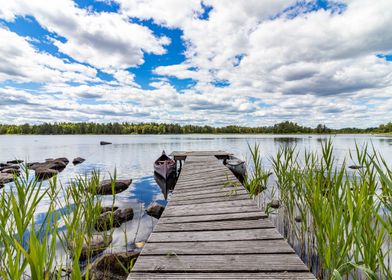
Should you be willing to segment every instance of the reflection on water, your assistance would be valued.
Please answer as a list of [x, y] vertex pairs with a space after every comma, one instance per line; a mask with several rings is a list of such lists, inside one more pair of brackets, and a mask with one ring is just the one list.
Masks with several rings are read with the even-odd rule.
[[158, 173], [154, 172], [154, 178], [156, 183], [158, 184], [165, 199], [166, 201], [168, 198], [169, 193], [171, 193], [177, 181], [177, 177], [174, 174], [170, 176], [166, 179], [159, 175]]

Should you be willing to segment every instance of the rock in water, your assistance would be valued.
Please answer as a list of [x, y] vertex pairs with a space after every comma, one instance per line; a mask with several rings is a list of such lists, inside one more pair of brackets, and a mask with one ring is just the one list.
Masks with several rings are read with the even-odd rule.
[[359, 169], [363, 168], [363, 166], [356, 165], [352, 165], [348, 167], [348, 168], [356, 170]]
[[301, 223], [302, 221], [302, 216], [301, 215], [297, 215], [298, 216], [295, 216], [294, 220], [296, 221], [294, 222]]
[[59, 172], [63, 171], [66, 168], [67, 164], [63, 161], [56, 159], [46, 159], [46, 162], [41, 163], [37, 162], [33, 163], [28, 163], [27, 165], [29, 169], [34, 170], [55, 170]]
[[155, 203], [151, 204], [146, 210], [147, 214], [158, 219], [159, 219], [163, 212], [165, 208], [165, 207], [159, 204]]
[[74, 165], [80, 164], [84, 162], [86, 160], [84, 158], [78, 157], [74, 159], [73, 162]]
[[66, 165], [68, 165], [69, 161], [66, 157], [59, 157], [61, 158], [51, 159], [51, 158], [44, 160], [47, 162], [60, 161], [62, 162]]
[[[95, 225], [96, 230], [101, 231], [106, 231], [112, 228], [113, 227], [120, 227], [123, 223], [133, 219], [134, 214], [132, 208], [127, 208], [125, 209], [118, 209], [114, 212], [110, 211], [101, 214], [97, 221]], [[111, 223], [112, 220], [112, 225]]]
[[[97, 188], [97, 194], [103, 195], [107, 195], [112, 194], [112, 181], [110, 180], [103, 180]], [[132, 182], [132, 179], [128, 179], [130, 180], [116, 180], [114, 183], [114, 193], [116, 194], [121, 192], [127, 189]]]
[[18, 176], [20, 176], [21, 173], [20, 170], [11, 168], [7, 168], [2, 170], [1, 169], [1, 173], [6, 173]]
[[10, 182], [14, 181], [14, 176], [12, 174], [6, 173], [0, 173], [0, 185], [3, 185]]
[[7, 165], [9, 166], [1, 167], [0, 166], [0, 171], [13, 169], [14, 170], [19, 170], [20, 168], [20, 166], [16, 165]]
[[100, 145], [109, 145], [113, 143], [110, 142], [102, 141], [101, 140]]
[[275, 199], [276, 200], [272, 200], [269, 204], [270, 207], [276, 209], [278, 209], [280, 206], [280, 201]]
[[[129, 273], [129, 269], [132, 263], [134, 263], [138, 256], [139, 256], [139, 252], [133, 251], [118, 253], [107, 254], [98, 258], [93, 264], [90, 269], [89, 274], [90, 279], [96, 279], [105, 280], [114, 279], [123, 280], [127, 279]], [[128, 271], [124, 270], [125, 267]]]
[[48, 179], [58, 174], [58, 171], [53, 169], [43, 168], [42, 167], [40, 168], [35, 169], [35, 177], [40, 180], [43, 180]]
[[107, 207], [101, 207], [101, 214], [111, 211], [115, 211], [119, 208], [116, 206], [111, 207], [105, 206]]
[[[91, 236], [90, 245], [90, 258], [93, 257], [102, 252], [107, 248], [112, 241], [112, 235], [95, 234]], [[88, 254], [88, 239], [86, 236], [82, 246], [81, 254], [79, 258], [80, 262], [85, 260], [89, 257]], [[68, 246], [71, 252], [71, 255], [75, 250], [75, 243], [76, 242], [72, 241], [68, 244]]]
[[8, 164], [18, 164], [23, 163], [23, 160], [10, 160], [12, 161], [7, 161]]

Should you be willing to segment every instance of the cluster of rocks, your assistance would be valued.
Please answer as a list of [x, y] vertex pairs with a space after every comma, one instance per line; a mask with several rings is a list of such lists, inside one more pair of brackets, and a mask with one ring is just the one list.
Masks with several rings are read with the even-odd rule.
[[[27, 165], [30, 170], [34, 170], [35, 171], [35, 175], [39, 180], [43, 180], [48, 179], [56, 175], [65, 169], [69, 162], [69, 160], [68, 159], [64, 157], [60, 157], [55, 159], [51, 158], [45, 160], [45, 162], [36, 162], [28, 163]], [[76, 165], [81, 163], [86, 160], [85, 159], [78, 157], [73, 160], [73, 164]]]
[[12, 161], [8, 161], [5, 163], [0, 163], [0, 188], [4, 187], [4, 183], [5, 184], [9, 183], [15, 180], [15, 176], [20, 176], [20, 168], [19, 164], [23, 163], [23, 161], [21, 160], [10, 160]]

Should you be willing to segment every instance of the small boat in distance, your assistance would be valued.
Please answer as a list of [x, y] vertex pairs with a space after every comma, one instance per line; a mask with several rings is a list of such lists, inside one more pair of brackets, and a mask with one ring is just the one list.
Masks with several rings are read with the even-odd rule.
[[172, 159], [167, 156], [165, 152], [166, 151], [163, 151], [161, 156], [154, 162], [154, 171], [164, 178], [165, 179], [166, 179], [171, 175], [175, 173], [176, 169], [176, 162]]
[[230, 158], [224, 161], [224, 164], [232, 171], [234, 175], [238, 178], [238, 177], [242, 179], [245, 178], [246, 174], [246, 166], [245, 161], [241, 160], [234, 156], [230, 156]]

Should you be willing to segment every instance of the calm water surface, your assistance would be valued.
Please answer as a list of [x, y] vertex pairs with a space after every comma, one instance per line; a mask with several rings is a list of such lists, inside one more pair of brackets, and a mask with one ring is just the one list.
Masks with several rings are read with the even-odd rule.
[[[126, 239], [129, 247], [136, 241], [146, 241], [157, 220], [145, 214], [145, 209], [152, 202], [166, 203], [163, 195], [153, 176], [153, 163], [163, 150], [169, 153], [175, 150], [223, 150], [231, 152], [243, 159], [250, 159], [248, 144], [259, 143], [266, 168], [272, 168], [268, 158], [275, 155], [279, 147], [286, 144], [295, 145], [302, 150], [306, 149], [320, 151], [320, 144], [330, 137], [333, 139], [336, 157], [340, 163], [348, 153], [355, 150], [355, 145], [372, 144], [384, 157], [388, 163], [392, 163], [392, 137], [368, 135], [339, 135], [335, 136], [311, 135], [172, 135], [67, 135], [46, 136], [34, 135], [26, 136], [2, 135], [0, 139], [0, 162], [15, 159], [22, 159], [30, 162], [43, 161], [47, 158], [67, 157], [71, 161], [76, 157], [82, 157], [87, 160], [83, 163], [74, 167], [71, 162], [58, 177], [62, 184], [66, 185], [68, 181], [78, 175], [88, 175], [94, 170], [99, 170], [102, 178], [109, 178], [109, 173], [117, 172], [117, 178], [133, 178], [133, 183], [127, 190], [117, 195], [115, 205], [121, 207], [133, 207], [135, 214], [134, 219], [124, 224], [114, 232], [114, 239], [110, 250], [123, 250]], [[42, 201], [37, 213], [37, 221], [44, 217], [48, 201]], [[99, 141], [108, 141], [113, 143], [112, 145], [100, 146]], [[103, 197], [104, 203], [111, 204], [111, 198]], [[12, 187], [12, 183], [3, 188], [7, 191]], [[348, 160], [348, 165], [356, 163]]]

